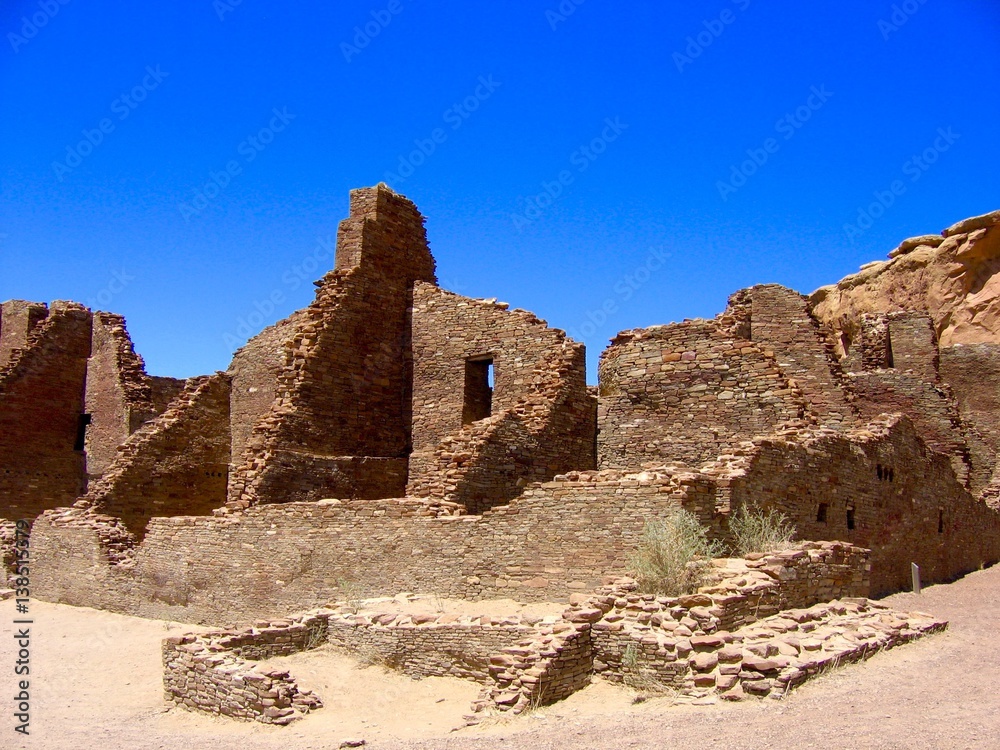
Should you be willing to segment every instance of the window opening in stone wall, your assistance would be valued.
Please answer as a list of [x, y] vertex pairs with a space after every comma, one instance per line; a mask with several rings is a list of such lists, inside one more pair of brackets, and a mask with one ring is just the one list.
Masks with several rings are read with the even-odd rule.
[[891, 339], [888, 329], [886, 332], [886, 368], [894, 368], [894, 359]]
[[939, 509], [938, 520], [938, 533], [943, 535], [944, 531], [944, 526], [943, 509]]
[[74, 447], [74, 451], [81, 451], [85, 450], [86, 442], [86, 436], [87, 428], [91, 423], [92, 418], [90, 414], [80, 414], [78, 416], [76, 437]]
[[463, 411], [462, 420], [465, 425], [491, 416], [494, 379], [494, 359], [490, 356], [470, 358], [466, 361]]
[[825, 503], [821, 503], [818, 508], [816, 520], [819, 523], [826, 523], [827, 521], [828, 504]]
[[852, 507], [847, 507], [847, 530], [855, 530], [855, 509]]
[[880, 481], [883, 480], [883, 469], [881, 465], [882, 464], [877, 464], [877, 477]]

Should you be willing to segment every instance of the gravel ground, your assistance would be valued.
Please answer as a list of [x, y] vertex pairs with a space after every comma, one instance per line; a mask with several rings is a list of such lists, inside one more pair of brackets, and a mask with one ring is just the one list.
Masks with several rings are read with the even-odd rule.
[[[375, 750], [474, 750], [500, 748], [543, 750], [594, 748], [918, 748], [1000, 748], [1000, 565], [950, 584], [928, 587], [921, 596], [899, 594], [884, 601], [899, 609], [926, 611], [951, 622], [949, 631], [879, 655], [865, 664], [847, 666], [806, 684], [784, 700], [703, 706], [673, 706], [663, 699], [632, 705], [630, 692], [600, 682], [559, 704], [522, 717], [478, 728], [447, 732], [468, 709], [458, 687], [420, 680], [409, 687], [397, 677], [370, 669], [353, 672], [340, 665], [341, 672], [345, 691], [373, 691], [389, 709], [384, 719], [369, 719], [363, 736]], [[164, 635], [180, 632], [182, 626], [33, 601], [31, 700], [31, 737], [25, 738], [13, 731], [13, 694], [12, 602], [0, 602], [0, 697], [0, 747], [88, 749], [93, 748], [180, 748], [200, 750], [303, 748], [337, 748], [343, 738], [358, 735], [358, 722], [339, 723], [324, 709], [286, 729], [240, 723], [163, 708], [161, 693], [158, 645]], [[449, 697], [426, 719], [417, 739], [393, 739], [407, 734], [402, 709], [419, 700], [438, 700], [426, 688]], [[342, 702], [327, 694], [329, 707]]]

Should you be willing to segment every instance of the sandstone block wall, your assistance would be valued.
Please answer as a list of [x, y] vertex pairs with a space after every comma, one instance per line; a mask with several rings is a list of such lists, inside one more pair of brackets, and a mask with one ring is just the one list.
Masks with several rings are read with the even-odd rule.
[[140, 539], [152, 517], [207, 514], [225, 504], [230, 442], [229, 429], [229, 381], [225, 373], [212, 376], [192, 379], [182, 393], [163, 414], [144, 425], [120, 446], [104, 475], [77, 504], [119, 518]]
[[601, 357], [598, 447], [598, 463], [601, 468], [620, 468], [679, 461], [696, 468], [752, 436], [772, 431], [780, 424], [804, 418], [807, 404], [800, 390], [792, 385], [775, 359], [773, 353], [748, 340], [734, 337], [716, 321], [696, 320], [620, 333]]
[[822, 431], [760, 439], [741, 469], [727, 468], [729, 479], [720, 474], [720, 484], [728, 485], [729, 501], [733, 510], [741, 505], [776, 509], [790, 517], [802, 539], [838, 539], [872, 549], [872, 593], [878, 596], [909, 587], [910, 562], [920, 564], [924, 581], [946, 581], [1000, 559], [1000, 516], [975, 499], [956, 478], [946, 455], [927, 449], [908, 418], [897, 415], [844, 434]]
[[[10, 359], [0, 370], [0, 454], [3, 458], [0, 470], [0, 496], [3, 500], [2, 514], [12, 520], [32, 518], [46, 509], [68, 505], [80, 494], [84, 484], [84, 463], [83, 445], [78, 445], [83, 411], [85, 379], [91, 341], [91, 315], [84, 307], [71, 303], [54, 302], [46, 317], [31, 328], [23, 345], [8, 349]], [[9, 303], [5, 303], [5, 326], [11, 326], [8, 341], [20, 340], [19, 330], [25, 330], [31, 318], [41, 316], [37, 306], [14, 305], [15, 313], [7, 315]], [[12, 317], [25, 325], [19, 329], [9, 322]]]
[[[415, 495], [460, 498], [472, 512], [480, 512], [517, 496], [528, 481], [544, 481], [561, 472], [595, 467], [596, 406], [586, 387], [584, 347], [569, 340], [562, 331], [552, 329], [532, 314], [521, 310], [509, 311], [504, 303], [469, 299], [443, 291], [430, 284], [417, 283], [414, 294], [412, 334], [413, 374], [412, 440], [408, 492]], [[495, 382], [483, 420], [470, 420], [468, 399], [482, 396], [478, 391], [470, 394], [469, 369], [488, 359], [495, 369]]]
[[[408, 355], [409, 311], [415, 281], [435, 282], [434, 261], [428, 248], [421, 215], [410, 201], [383, 186], [352, 191], [350, 216], [339, 225], [335, 270], [320, 280], [315, 301], [298, 315], [285, 341], [275, 400], [266, 416], [257, 422], [233, 475], [229, 490], [230, 506], [237, 509], [257, 503], [321, 499], [330, 489], [324, 474], [328, 459], [349, 456], [405, 458], [409, 449], [410, 360]], [[389, 481], [399, 475], [394, 473], [361, 493], [367, 497], [403, 495], [404, 485]], [[269, 459], [278, 452], [294, 455], [272, 465]], [[360, 476], [350, 480], [360, 485]]]
[[45, 305], [22, 300], [11, 300], [0, 304], [0, 368], [5, 367], [19, 352], [27, 347], [29, 338], [34, 328], [48, 316], [48, 310]]

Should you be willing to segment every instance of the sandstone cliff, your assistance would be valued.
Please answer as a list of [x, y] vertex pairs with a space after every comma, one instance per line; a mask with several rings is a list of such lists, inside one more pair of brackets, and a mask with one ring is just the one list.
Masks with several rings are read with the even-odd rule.
[[1000, 210], [989, 214], [964, 220], [935, 235], [925, 235], [905, 240], [889, 254], [889, 260], [866, 264], [858, 273], [848, 276], [834, 285], [821, 287], [810, 296], [813, 314], [832, 332], [841, 357], [855, 335], [861, 314], [911, 310], [927, 312], [933, 319], [941, 347], [959, 344], [1000, 344]]

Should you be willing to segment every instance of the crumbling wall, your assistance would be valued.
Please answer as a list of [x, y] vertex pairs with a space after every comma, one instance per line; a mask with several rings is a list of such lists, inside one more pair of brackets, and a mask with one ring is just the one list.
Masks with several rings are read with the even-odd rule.
[[942, 378], [950, 387], [957, 401], [963, 420], [975, 427], [994, 457], [1000, 452], [1000, 344], [966, 344], [945, 347], [940, 350], [940, 373]]
[[143, 360], [136, 352], [126, 329], [125, 320], [122, 316], [104, 312], [96, 312], [93, 319], [91, 354], [87, 367], [85, 409], [89, 422], [86, 431], [86, 468], [89, 480], [98, 479], [117, 456], [118, 447], [143, 424], [164, 410], [167, 406], [157, 394], [166, 390], [162, 382], [178, 382], [171, 379], [160, 379], [161, 387], [154, 389], [153, 379], [146, 374]]
[[[256, 424], [230, 483], [230, 507], [239, 508], [263, 502], [314, 500], [335, 495], [375, 498], [404, 494], [405, 459], [409, 449], [409, 311], [414, 281], [435, 282], [434, 261], [427, 246], [422, 217], [410, 201], [383, 186], [352, 191], [350, 216], [339, 227], [335, 269], [320, 280], [315, 301], [298, 315], [293, 333], [285, 340], [275, 399], [268, 414]], [[338, 459], [365, 456], [396, 460], [394, 471], [369, 473], [368, 478], [342, 473], [354, 465]]]
[[[412, 440], [408, 493], [420, 496], [439, 496], [464, 502], [471, 512], [480, 512], [514, 498], [529, 481], [544, 481], [561, 472], [595, 467], [596, 405], [586, 386], [584, 347], [569, 340], [562, 331], [549, 328], [533, 314], [520, 310], [508, 311], [506, 304], [462, 297], [419, 282], [414, 291], [412, 334], [413, 381]], [[496, 377], [492, 390], [486, 382], [486, 370], [491, 365]]]
[[[78, 443], [81, 431], [87, 359], [90, 353], [91, 315], [86, 309], [73, 303], [54, 302], [47, 317], [32, 328], [22, 347], [11, 347], [12, 357], [0, 370], [0, 455], [4, 459], [0, 471], [0, 497], [4, 500], [3, 515], [11, 519], [32, 518], [46, 509], [68, 505], [80, 494], [84, 483], [83, 445]], [[19, 320], [31, 318], [33, 307], [18, 312]]]
[[20, 300], [11, 300], [0, 304], [0, 368], [4, 367], [26, 347], [30, 336], [35, 327], [48, 316], [48, 308], [43, 304]]
[[853, 424], [856, 416], [844, 387], [843, 375], [831, 345], [810, 313], [807, 298], [793, 290], [774, 284], [754, 286], [736, 293], [730, 298], [727, 311], [720, 318], [724, 321], [731, 317], [737, 324], [733, 332], [744, 331], [743, 337], [755, 343], [776, 359], [784, 375], [793, 381], [807, 403], [807, 412], [817, 423], [834, 427]]
[[919, 564], [925, 582], [943, 582], [1000, 559], [1000, 515], [976, 500], [955, 477], [947, 456], [927, 448], [907, 416], [895, 415], [844, 434], [820, 431], [763, 438], [745, 458], [744, 469], [727, 468], [719, 473], [721, 484], [729, 484], [731, 508], [745, 506], [777, 509], [790, 518], [800, 539], [843, 540], [872, 550], [872, 594], [880, 595], [906, 588], [909, 584], [911, 561]]
[[99, 481], [94, 483], [77, 505], [119, 518], [136, 537], [141, 538], [150, 519], [155, 516], [204, 515], [225, 504], [229, 459], [229, 385], [227, 375], [220, 374], [191, 379], [183, 392], [163, 414], [144, 425], [119, 447], [116, 457]]
[[782, 423], [802, 419], [808, 406], [801, 392], [791, 384], [772, 354], [751, 341], [736, 337], [716, 320], [693, 320], [680, 323], [621, 332], [601, 356], [598, 447], [598, 465], [602, 468], [638, 467], [645, 464], [682, 461], [695, 468], [732, 449], [736, 444], [755, 435], [768, 433]]

